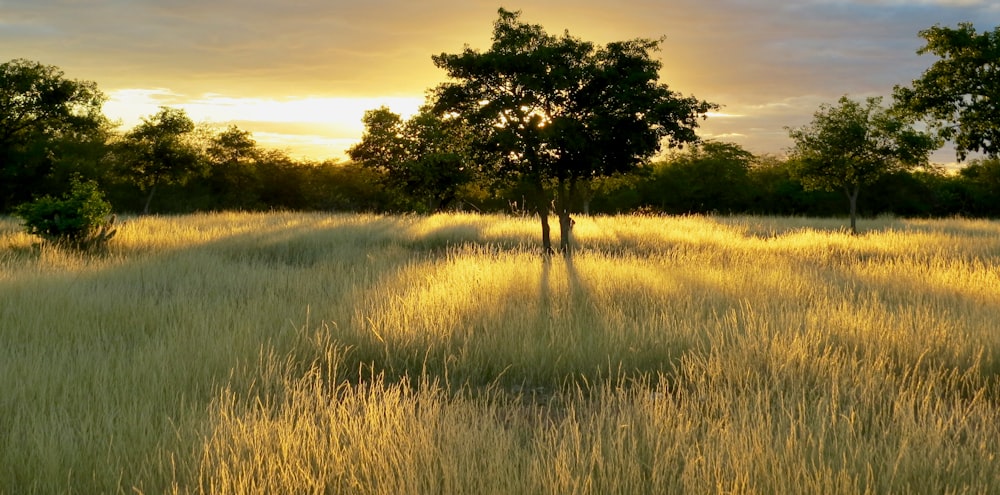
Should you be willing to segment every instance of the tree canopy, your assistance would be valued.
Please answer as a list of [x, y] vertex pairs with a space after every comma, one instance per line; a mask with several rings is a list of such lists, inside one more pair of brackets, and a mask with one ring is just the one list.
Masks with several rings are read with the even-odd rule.
[[348, 150], [348, 155], [361, 165], [383, 171], [388, 185], [399, 190], [401, 194], [411, 196], [421, 205], [432, 211], [444, 209], [456, 198], [459, 188], [471, 180], [473, 166], [467, 149], [469, 137], [459, 120], [442, 118], [425, 107], [416, 115], [405, 121], [385, 106], [378, 109], [367, 111], [363, 118], [365, 129], [360, 142]]
[[84, 151], [79, 145], [92, 140], [104, 141], [108, 122], [102, 112], [102, 106], [106, 98], [93, 82], [67, 79], [59, 68], [23, 59], [15, 59], [0, 65], [0, 211], [8, 210], [12, 206], [29, 198], [30, 193], [42, 193], [40, 184], [66, 154], [63, 150], [71, 149], [78, 155], [69, 159], [78, 159]]
[[467, 47], [460, 53], [433, 56], [434, 65], [445, 70], [452, 81], [441, 84], [434, 92], [436, 112], [464, 120], [477, 138], [478, 148], [497, 157], [490, 173], [503, 177], [514, 177], [528, 183], [535, 193], [534, 204], [541, 221], [544, 250], [551, 251], [548, 222], [550, 182], [555, 182], [560, 192], [559, 212], [563, 246], [567, 250], [570, 223], [566, 189], [579, 180], [630, 170], [658, 152], [665, 139], [670, 146], [696, 141], [697, 120], [716, 105], [675, 93], [659, 81], [660, 62], [651, 56], [661, 42], [644, 39], [610, 43], [602, 48], [569, 35], [555, 36], [547, 34], [541, 26], [521, 22], [520, 13], [501, 9], [494, 26], [492, 47], [484, 52]]
[[1000, 66], [1000, 27], [978, 34], [972, 23], [960, 23], [956, 29], [937, 25], [919, 33], [927, 42], [917, 53], [923, 54], [930, 53], [940, 58], [918, 79], [913, 81], [912, 87], [895, 86], [894, 94], [898, 107], [920, 118], [927, 119], [940, 137], [953, 142], [959, 160], [964, 160], [970, 152], [981, 152], [993, 157], [1000, 155]]
[[857, 199], [861, 186], [870, 184], [890, 173], [926, 164], [930, 153], [938, 144], [929, 134], [917, 131], [906, 121], [883, 108], [880, 97], [872, 97], [861, 103], [843, 96], [836, 106], [824, 105], [816, 112], [811, 124], [789, 131], [795, 144], [791, 154], [798, 164], [797, 174], [806, 188], [828, 190], [843, 190], [850, 202], [851, 230], [856, 233]]
[[200, 150], [195, 147], [188, 138], [195, 129], [194, 123], [183, 110], [162, 106], [157, 114], [143, 119], [142, 123], [126, 134], [123, 144], [126, 158], [126, 174], [131, 176], [136, 184], [148, 194], [143, 212], [149, 213], [150, 205], [158, 187], [165, 184], [182, 183], [201, 170], [202, 163]]

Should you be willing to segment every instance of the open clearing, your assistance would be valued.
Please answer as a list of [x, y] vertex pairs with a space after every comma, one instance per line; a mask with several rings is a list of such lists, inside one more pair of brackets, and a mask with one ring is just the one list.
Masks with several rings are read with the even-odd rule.
[[540, 257], [537, 219], [478, 215], [393, 216], [283, 213], [126, 218], [108, 256], [87, 258], [36, 244], [12, 218], [0, 221], [0, 493], [496, 493], [999, 493], [1000, 482], [1000, 222], [880, 219], [859, 222], [864, 234], [851, 237], [837, 220], [746, 217], [578, 217], [575, 233], [580, 249], [572, 259]]

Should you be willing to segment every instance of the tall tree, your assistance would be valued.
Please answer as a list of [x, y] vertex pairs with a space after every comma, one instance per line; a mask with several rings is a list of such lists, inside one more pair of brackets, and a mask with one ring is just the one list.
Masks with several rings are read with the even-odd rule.
[[432, 57], [436, 66], [445, 70], [452, 80], [435, 88], [435, 111], [465, 120], [480, 148], [498, 158], [491, 173], [499, 177], [513, 177], [530, 185], [534, 195], [534, 205], [541, 221], [543, 249], [552, 252], [549, 222], [551, 189], [554, 185], [558, 194], [562, 249], [569, 253], [569, 200], [578, 181], [628, 171], [658, 152], [665, 139], [672, 146], [696, 140], [697, 120], [716, 105], [677, 94], [658, 81], [661, 64], [650, 55], [659, 47], [660, 41], [641, 39], [612, 43], [601, 48], [567, 34], [552, 37], [540, 26], [520, 22], [520, 13], [500, 9], [490, 50], [482, 52], [468, 47], [458, 54], [443, 54]]
[[954, 143], [958, 159], [963, 161], [970, 152], [977, 151], [996, 158], [1000, 153], [1000, 68], [1000, 27], [978, 34], [972, 23], [960, 23], [956, 29], [937, 26], [919, 32], [927, 44], [919, 50], [919, 54], [932, 53], [940, 58], [918, 79], [913, 81], [912, 87], [895, 86], [894, 95], [898, 107], [915, 116], [928, 120], [939, 136]]
[[823, 105], [815, 114], [811, 124], [795, 129], [790, 129], [789, 133], [795, 144], [791, 154], [797, 165], [796, 173], [806, 188], [832, 191], [842, 190], [849, 200], [851, 231], [856, 234], [857, 199], [862, 186], [871, 184], [887, 174], [927, 164], [930, 152], [939, 145], [929, 134], [915, 130], [905, 119], [894, 115], [881, 106], [882, 97], [872, 97], [861, 103], [842, 96], [837, 106]]
[[159, 186], [170, 184], [182, 184], [203, 171], [204, 161], [200, 150], [190, 139], [195, 127], [193, 122], [182, 109], [162, 107], [156, 115], [144, 118], [142, 122], [125, 135], [123, 144], [126, 158], [126, 173], [147, 195], [143, 211], [145, 215], [149, 213], [152, 200]]
[[0, 65], [0, 211], [7, 211], [15, 205], [29, 199], [32, 194], [52, 193], [56, 191], [41, 191], [42, 184], [60, 162], [66, 162], [70, 167], [84, 164], [78, 163], [80, 157], [68, 157], [68, 150], [79, 152], [87, 150], [91, 160], [97, 160], [102, 151], [92, 145], [103, 146], [110, 125], [101, 110], [106, 97], [93, 82], [67, 79], [59, 68], [23, 59], [15, 59]]

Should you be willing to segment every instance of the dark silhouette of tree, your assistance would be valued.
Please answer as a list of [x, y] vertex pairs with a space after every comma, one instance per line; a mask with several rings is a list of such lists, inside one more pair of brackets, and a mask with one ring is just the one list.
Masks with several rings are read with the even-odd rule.
[[995, 199], [1000, 197], [1000, 158], [985, 158], [973, 160], [959, 172], [960, 178], [964, 180], [966, 195], [969, 201], [969, 213], [976, 216], [984, 216], [995, 217], [1000, 215], [1000, 203]]
[[661, 197], [657, 203], [665, 212], [680, 213], [736, 212], [746, 210], [751, 191], [748, 173], [755, 161], [754, 155], [736, 144], [712, 141], [707, 141], [691, 147], [687, 152], [675, 154], [656, 166], [652, 179], [656, 194]]
[[563, 251], [570, 252], [570, 200], [579, 181], [631, 170], [659, 151], [665, 139], [673, 146], [696, 141], [697, 120], [716, 105], [679, 95], [658, 82], [661, 63], [650, 56], [659, 47], [660, 41], [641, 39], [612, 43], [601, 48], [566, 34], [556, 37], [547, 34], [541, 26], [521, 23], [520, 13], [500, 9], [493, 33], [493, 45], [486, 53], [468, 48], [457, 54], [443, 54], [432, 57], [436, 66], [446, 70], [452, 81], [435, 88], [435, 112], [463, 120], [470, 128], [480, 150], [497, 157], [488, 173], [498, 177], [512, 177], [528, 184], [533, 192], [534, 207], [541, 221], [543, 249], [552, 252], [548, 219], [552, 186], [557, 192]]
[[230, 127], [211, 137], [206, 148], [206, 153], [210, 167], [208, 178], [215, 205], [223, 209], [253, 210], [262, 208], [259, 198], [262, 181], [259, 171], [259, 162], [263, 154], [250, 132], [242, 130], [235, 126]]
[[161, 106], [159, 113], [145, 119], [124, 136], [123, 144], [127, 170], [125, 174], [143, 191], [147, 194], [143, 210], [143, 214], [148, 214], [152, 200], [159, 186], [167, 184], [182, 184], [204, 171], [204, 161], [200, 150], [191, 139], [195, 125], [183, 110]]
[[459, 120], [443, 118], [424, 108], [416, 115], [406, 121], [386, 107], [365, 112], [363, 119], [365, 130], [361, 141], [347, 151], [351, 159], [364, 166], [384, 172], [389, 186], [426, 204], [427, 208], [432, 211], [442, 210], [455, 200], [459, 189], [473, 178], [472, 167], [467, 152], [468, 137]]
[[939, 137], [954, 142], [959, 161], [964, 160], [970, 152], [979, 151], [996, 158], [1000, 153], [1000, 68], [1000, 27], [978, 34], [972, 23], [962, 23], [955, 29], [938, 26], [919, 32], [927, 44], [917, 52], [921, 54], [932, 53], [940, 58], [919, 79], [912, 81], [912, 87], [896, 86], [894, 94], [897, 107], [905, 112], [928, 121]]
[[808, 125], [788, 131], [795, 144], [791, 155], [797, 167], [796, 174], [807, 189], [842, 190], [849, 199], [851, 231], [856, 234], [857, 197], [862, 186], [871, 184], [887, 174], [927, 164], [929, 153], [939, 145], [929, 134], [914, 130], [908, 122], [881, 107], [881, 98], [868, 98], [864, 104], [852, 100], [845, 96], [840, 98], [837, 106], [823, 105], [814, 115], [813, 121]]
[[[53, 173], [60, 174], [67, 185], [69, 176], [86, 168], [96, 168], [109, 132], [110, 126], [101, 109], [106, 98], [93, 82], [69, 80], [59, 68], [23, 59], [15, 59], [0, 65], [0, 211], [6, 211], [36, 195], [65, 192], [45, 190], [44, 183]], [[73, 170], [58, 171], [60, 167]]]

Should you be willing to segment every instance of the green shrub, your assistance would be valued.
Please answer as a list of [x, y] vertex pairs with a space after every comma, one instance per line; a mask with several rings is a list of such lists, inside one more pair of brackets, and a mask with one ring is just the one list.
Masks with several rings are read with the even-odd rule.
[[78, 178], [74, 178], [69, 192], [59, 199], [47, 195], [30, 202], [21, 205], [15, 209], [15, 214], [24, 220], [28, 233], [39, 236], [48, 241], [81, 250], [103, 249], [115, 234], [114, 217], [111, 213], [111, 205], [105, 199], [97, 184], [93, 180], [82, 181]]

